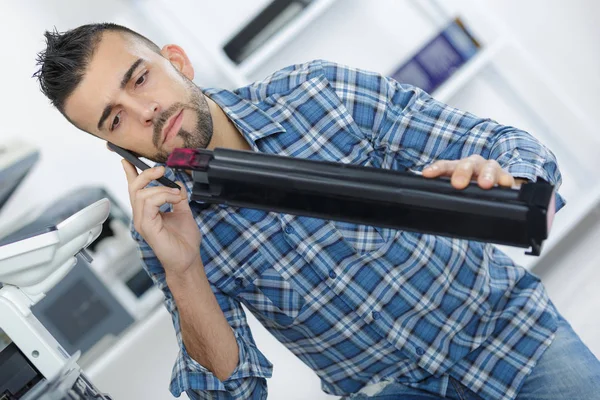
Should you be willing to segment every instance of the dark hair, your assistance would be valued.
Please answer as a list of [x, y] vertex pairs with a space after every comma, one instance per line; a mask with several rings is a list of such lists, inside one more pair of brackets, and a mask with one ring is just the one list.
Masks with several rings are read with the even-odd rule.
[[46, 39], [46, 49], [38, 53], [36, 61], [39, 68], [32, 76], [38, 79], [41, 90], [58, 110], [64, 114], [64, 106], [65, 102], [82, 80], [86, 68], [101, 38], [102, 32], [111, 31], [121, 32], [135, 36], [145, 42], [152, 50], [159, 52], [160, 50], [156, 44], [140, 34], [126, 27], [111, 23], [98, 23], [83, 25], [65, 32], [51, 31], [46, 31], [44, 35]]

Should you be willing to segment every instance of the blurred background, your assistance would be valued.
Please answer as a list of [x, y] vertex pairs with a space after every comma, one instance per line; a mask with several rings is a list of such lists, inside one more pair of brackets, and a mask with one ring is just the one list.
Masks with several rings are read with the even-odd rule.
[[[542, 277], [554, 302], [596, 356], [600, 356], [600, 256], [597, 250], [600, 239], [600, 180], [597, 175], [600, 152], [600, 41], [600, 3], [592, 0], [531, 0], [526, 2], [514, 0], [311, 0], [107, 0], [101, 1], [35, 0], [19, 2], [0, 0], [0, 35], [2, 42], [0, 69], [2, 124], [0, 131], [0, 168], [8, 153], [2, 146], [19, 141], [26, 144], [39, 159], [0, 211], [0, 238], [35, 216], [53, 209], [52, 204], [81, 201], [86, 198], [110, 197], [114, 207], [101, 238], [92, 250], [95, 261], [77, 268], [77, 274], [63, 281], [37, 307], [36, 314], [68, 351], [83, 350], [82, 365], [97, 386], [117, 399], [172, 399], [167, 389], [177, 349], [170, 317], [160, 304], [161, 295], [151, 288], [127, 236], [129, 205], [126, 184], [118, 156], [107, 151], [103, 142], [74, 128], [46, 101], [34, 78], [36, 53], [44, 48], [43, 31], [57, 28], [60, 32], [91, 22], [117, 22], [138, 31], [160, 45], [178, 43], [188, 52], [196, 69], [196, 82], [199, 86], [233, 88], [261, 79], [285, 65], [321, 58], [382, 73], [422, 87], [442, 102], [527, 130], [551, 148], [557, 156], [565, 181], [560, 191], [569, 203], [557, 216], [553, 230], [541, 257], [528, 257], [519, 249], [506, 249], [518, 262]], [[269, 382], [270, 399], [331, 399], [320, 390], [319, 379], [248, 315], [258, 346], [275, 365], [273, 378]], [[87, 303], [94, 311], [83, 316], [65, 311], [69, 304]], [[3, 189], [13, 189], [0, 178]]]

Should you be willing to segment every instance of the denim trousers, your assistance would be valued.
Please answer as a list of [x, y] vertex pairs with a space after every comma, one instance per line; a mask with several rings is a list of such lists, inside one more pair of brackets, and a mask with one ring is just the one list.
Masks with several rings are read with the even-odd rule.
[[[517, 396], [516, 400], [591, 400], [600, 399], [600, 361], [596, 358], [573, 330], [569, 323], [559, 314], [556, 335], [550, 346], [544, 353], [531, 373], [526, 379]], [[370, 399], [385, 400], [425, 400], [442, 399], [439, 395], [416, 389], [398, 383], [389, 383], [378, 392], [371, 396], [359, 393], [346, 398], [350, 400], [366, 400]], [[445, 399], [462, 400], [494, 400], [482, 398], [451, 377]]]

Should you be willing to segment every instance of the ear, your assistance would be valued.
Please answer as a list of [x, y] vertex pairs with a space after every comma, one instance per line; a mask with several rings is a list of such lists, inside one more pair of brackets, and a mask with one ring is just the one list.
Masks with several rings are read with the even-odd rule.
[[161, 54], [167, 59], [171, 62], [171, 64], [190, 80], [193, 80], [194, 76], [194, 70], [192, 65], [186, 53], [180, 46], [173, 44], [169, 44], [164, 46], [161, 50]]

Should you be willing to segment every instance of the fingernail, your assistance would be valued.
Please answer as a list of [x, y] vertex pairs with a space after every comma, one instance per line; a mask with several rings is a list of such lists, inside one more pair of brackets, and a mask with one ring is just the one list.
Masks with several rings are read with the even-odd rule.
[[172, 188], [169, 190], [173, 193], [175, 193], [175, 194], [180, 192], [180, 189]]
[[484, 180], [489, 181], [493, 180], [493, 176], [490, 174], [485, 174], [483, 177]]

